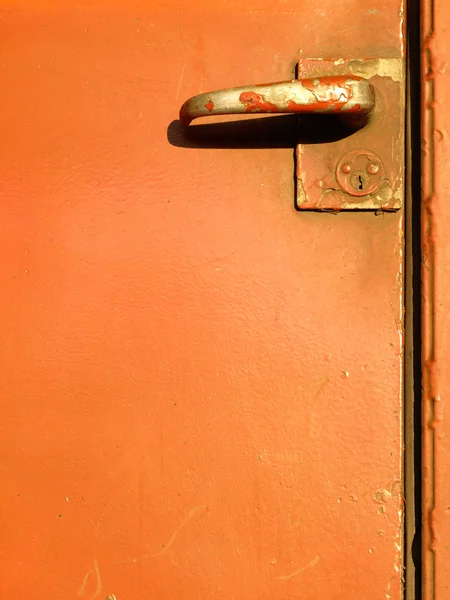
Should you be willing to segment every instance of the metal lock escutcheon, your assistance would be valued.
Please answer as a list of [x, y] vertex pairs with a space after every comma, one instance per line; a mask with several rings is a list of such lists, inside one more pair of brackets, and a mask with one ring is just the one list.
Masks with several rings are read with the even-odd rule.
[[345, 73], [366, 78], [374, 88], [375, 104], [364, 126], [359, 128], [347, 137], [322, 144], [299, 143], [296, 148], [296, 205], [298, 210], [308, 210], [336, 212], [351, 210], [395, 211], [402, 207], [404, 192], [404, 119], [405, 111], [403, 59], [301, 59], [298, 64], [299, 77], [314, 76], [322, 72], [337, 74]]

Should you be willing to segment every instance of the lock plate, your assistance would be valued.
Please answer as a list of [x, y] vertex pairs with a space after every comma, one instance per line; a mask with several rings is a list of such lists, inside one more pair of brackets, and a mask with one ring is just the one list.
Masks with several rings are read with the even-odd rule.
[[[356, 121], [351, 116], [323, 115], [316, 127], [324, 129], [320, 143], [299, 143], [296, 147], [296, 205], [298, 210], [335, 211], [352, 210], [395, 211], [402, 207], [404, 192], [404, 123], [405, 103], [404, 64], [402, 59], [301, 59], [298, 64], [298, 78], [319, 77], [326, 74], [335, 75], [351, 74], [368, 79], [375, 89], [375, 108], [364, 124]], [[303, 140], [305, 128], [311, 127], [311, 116], [299, 119], [299, 140]]]

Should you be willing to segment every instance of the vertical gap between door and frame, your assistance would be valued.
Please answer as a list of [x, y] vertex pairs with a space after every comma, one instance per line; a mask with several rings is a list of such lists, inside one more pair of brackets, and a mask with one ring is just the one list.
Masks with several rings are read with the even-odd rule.
[[406, 161], [405, 230], [405, 341], [404, 382], [405, 388], [404, 423], [405, 440], [404, 461], [405, 531], [404, 540], [405, 600], [421, 600], [422, 596], [422, 418], [421, 401], [422, 393], [421, 356], [422, 334], [421, 300], [422, 296], [421, 283], [421, 200], [422, 196], [421, 133], [421, 39], [420, 0], [407, 0], [407, 57], [406, 134], [405, 155]]

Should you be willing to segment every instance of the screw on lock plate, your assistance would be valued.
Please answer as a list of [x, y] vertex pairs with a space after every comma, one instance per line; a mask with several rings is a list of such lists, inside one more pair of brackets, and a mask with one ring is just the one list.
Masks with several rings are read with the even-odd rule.
[[367, 150], [355, 150], [348, 153], [340, 160], [336, 169], [336, 178], [342, 190], [352, 196], [366, 196], [372, 194], [378, 190], [383, 182], [385, 175], [385, 170], [381, 160], [375, 153]]

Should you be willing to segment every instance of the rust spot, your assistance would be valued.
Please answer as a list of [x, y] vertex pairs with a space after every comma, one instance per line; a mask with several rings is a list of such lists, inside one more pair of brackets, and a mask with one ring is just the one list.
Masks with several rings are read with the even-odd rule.
[[279, 112], [279, 108], [275, 105], [271, 103], [266, 101], [263, 96], [255, 92], [249, 91], [251, 92], [242, 92], [239, 98], [242, 103], [246, 106], [246, 112]]
[[214, 108], [214, 103], [210, 100], [205, 104], [205, 108], [209, 111], [212, 112]]

